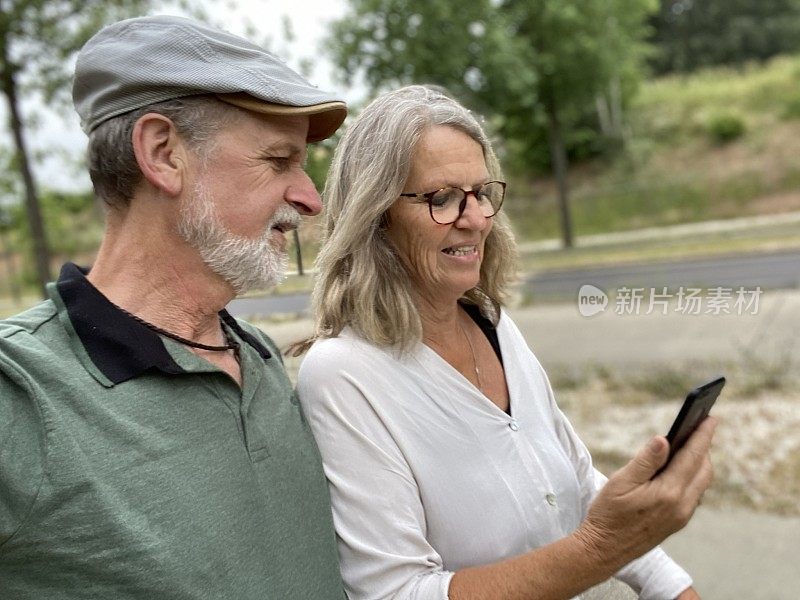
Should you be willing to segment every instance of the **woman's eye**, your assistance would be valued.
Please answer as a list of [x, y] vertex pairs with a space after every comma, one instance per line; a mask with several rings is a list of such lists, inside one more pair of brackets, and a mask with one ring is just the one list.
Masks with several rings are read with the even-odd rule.
[[434, 207], [438, 206], [440, 207], [459, 200], [461, 195], [454, 188], [446, 188], [437, 192], [431, 199], [431, 203]]

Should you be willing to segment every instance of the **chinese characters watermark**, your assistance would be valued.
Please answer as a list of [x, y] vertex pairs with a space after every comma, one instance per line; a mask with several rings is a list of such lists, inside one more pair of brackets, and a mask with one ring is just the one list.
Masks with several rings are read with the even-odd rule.
[[615, 314], [622, 316], [659, 314], [666, 315], [673, 313], [684, 315], [754, 315], [758, 314], [760, 297], [763, 291], [760, 287], [752, 288], [739, 287], [735, 288], [722, 286], [703, 288], [682, 286], [675, 290], [664, 287], [659, 288], [629, 287], [624, 286], [617, 289], [612, 300], [605, 291], [591, 284], [586, 284], [580, 287], [578, 295], [578, 308], [581, 316], [590, 317], [603, 312], [611, 305]]

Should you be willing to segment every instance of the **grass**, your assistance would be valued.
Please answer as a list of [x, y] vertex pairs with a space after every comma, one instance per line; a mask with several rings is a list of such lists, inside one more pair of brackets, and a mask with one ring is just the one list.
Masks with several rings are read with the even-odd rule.
[[709, 378], [710, 374], [725, 373], [728, 380], [725, 390], [725, 396], [733, 400], [752, 400], [763, 394], [792, 394], [800, 383], [798, 357], [792, 354], [791, 349], [775, 358], [754, 358], [753, 354], [743, 347], [738, 360], [723, 362], [701, 362], [654, 367], [642, 372], [635, 371], [611, 370], [599, 365], [560, 366], [549, 370], [549, 377], [554, 388], [563, 392], [588, 391], [614, 396], [614, 403], [632, 406], [642, 406], [659, 402], [675, 402], [681, 400], [687, 392]]
[[[677, 364], [655, 365], [643, 370], [612, 369], [606, 366], [596, 364], [558, 365], [549, 369], [548, 374], [553, 387], [559, 396], [559, 404], [572, 414], [577, 412], [579, 417], [594, 418], [603, 407], [644, 408], [662, 405], [678, 405], [689, 390], [718, 374], [725, 374], [728, 381], [724, 393], [726, 402], [758, 403], [762, 398], [791, 397], [799, 410], [800, 404], [794, 394], [800, 383], [800, 361], [791, 347], [773, 357], [757, 356], [746, 347], [742, 347], [737, 358], [725, 361], [696, 361]], [[591, 403], [586, 403], [586, 398], [591, 398]]]
[[[800, 152], [800, 94], [797, 90], [797, 80], [800, 75], [800, 56], [784, 56], [762, 65], [750, 65], [741, 70], [716, 68], [685, 76], [672, 76], [645, 82], [627, 113], [629, 128], [625, 149], [615, 157], [570, 167], [569, 184], [574, 231], [578, 236], [749, 215], [800, 210], [800, 169], [795, 158]], [[550, 177], [537, 178], [511, 177], [506, 207], [522, 239], [537, 240], [558, 237], [560, 232], [555, 185]], [[720, 131], [720, 123], [729, 127], [734, 121], [742, 126], [734, 135], [730, 130]]]
[[764, 357], [746, 347], [741, 349], [742, 360], [749, 365], [739, 384], [738, 394], [743, 397], [751, 397], [763, 392], [788, 392], [790, 387], [795, 384], [800, 383], [794, 373], [796, 368], [795, 364], [797, 360], [794, 355], [794, 348], [786, 347], [775, 357]]
[[796, 249], [800, 248], [800, 226], [792, 224], [756, 227], [740, 232], [721, 231], [659, 239], [582, 246], [579, 238], [577, 247], [570, 250], [534, 250], [521, 253], [521, 265], [524, 272], [590, 267], [617, 264], [684, 259]]
[[[675, 116], [684, 117], [694, 115], [699, 111], [710, 112], [721, 105], [730, 110], [761, 112], [772, 112], [784, 106], [789, 98], [796, 98], [798, 94], [795, 83], [800, 74], [800, 56], [779, 56], [763, 64], [752, 62], [741, 69], [724, 67], [702, 70], [689, 75], [674, 75], [661, 78], [646, 83], [635, 101], [635, 107], [654, 117], [661, 113], [661, 120], [654, 123], [655, 127]], [[661, 111], [655, 112], [658, 106], [662, 107]]]

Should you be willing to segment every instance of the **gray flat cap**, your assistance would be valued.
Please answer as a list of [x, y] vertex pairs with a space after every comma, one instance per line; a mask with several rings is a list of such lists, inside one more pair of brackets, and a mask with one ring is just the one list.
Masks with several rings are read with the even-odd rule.
[[346, 105], [340, 97], [320, 90], [290, 68], [278, 57], [242, 38], [186, 18], [170, 16], [152, 16], [124, 20], [104, 28], [88, 41], [78, 55], [73, 88], [73, 100], [84, 130], [88, 134], [106, 120], [150, 104], [191, 95], [216, 94], [219, 99], [248, 110], [273, 115], [308, 115], [310, 119], [308, 142], [315, 142], [331, 136], [346, 117]]

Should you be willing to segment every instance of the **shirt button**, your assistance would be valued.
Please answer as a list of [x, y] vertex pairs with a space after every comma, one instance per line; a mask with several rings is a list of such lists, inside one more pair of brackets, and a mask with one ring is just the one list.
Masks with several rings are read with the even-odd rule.
[[555, 495], [551, 493], [548, 493], [545, 497], [545, 498], [547, 502], [550, 506], [556, 506], [557, 503], [557, 499]]
[[518, 431], [520, 427], [518, 421], [514, 418], [508, 425], [511, 430], [514, 431]]

